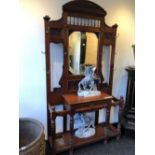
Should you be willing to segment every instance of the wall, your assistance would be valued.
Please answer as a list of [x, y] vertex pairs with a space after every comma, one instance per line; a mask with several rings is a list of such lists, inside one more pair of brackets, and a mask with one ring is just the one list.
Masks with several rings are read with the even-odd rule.
[[[39, 120], [44, 124], [45, 128], [45, 133], [47, 133], [46, 102], [46, 89], [45, 66], [45, 55], [41, 53], [45, 51], [44, 38], [44, 27], [43, 16], [49, 15], [53, 21], [60, 18], [62, 13], [62, 5], [70, 0], [24, 0], [20, 0], [20, 27], [21, 25], [20, 34], [21, 45], [20, 60], [20, 92], [19, 105], [20, 117], [30, 117], [35, 118]], [[126, 88], [127, 74], [124, 69], [128, 65], [134, 65], [134, 60], [131, 45], [135, 42], [134, 39], [134, 0], [116, 0], [94, 0], [92, 1], [100, 5], [107, 11], [106, 22], [108, 25], [112, 25], [116, 23], [119, 25], [118, 30], [118, 36], [117, 40], [115, 65], [113, 93], [114, 96], [118, 97], [121, 95], [125, 96]]]

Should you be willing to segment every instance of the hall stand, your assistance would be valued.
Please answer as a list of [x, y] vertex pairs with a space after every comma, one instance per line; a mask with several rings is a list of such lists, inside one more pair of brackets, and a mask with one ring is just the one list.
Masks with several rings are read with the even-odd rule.
[[[55, 154], [69, 150], [70, 155], [72, 155], [75, 148], [102, 140], [106, 143], [110, 138], [115, 137], [118, 139], [120, 138], [121, 132], [122, 111], [124, 107], [124, 99], [121, 97], [118, 99], [112, 96], [113, 78], [114, 67], [115, 53], [117, 30], [118, 25], [116, 24], [110, 26], [105, 23], [105, 17], [107, 13], [103, 8], [96, 4], [90, 1], [86, 0], [75, 0], [67, 3], [63, 5], [62, 17], [58, 20], [51, 20], [47, 14], [44, 18], [45, 32], [46, 76], [47, 101], [48, 121], [48, 137], [53, 153]], [[101, 94], [97, 96], [87, 97], [79, 97], [77, 94], [78, 87], [78, 83], [85, 77], [81, 74], [75, 74], [70, 71], [71, 64], [73, 63], [73, 57], [75, 53], [70, 53], [70, 36], [77, 32], [80, 34], [90, 34], [95, 37], [97, 46], [95, 49], [96, 55], [95, 74], [100, 78], [100, 82], [96, 85]], [[73, 126], [74, 126], [74, 120], [73, 118], [75, 113], [84, 113], [87, 112], [95, 112], [95, 126], [96, 132], [94, 136], [87, 138], [77, 138], [74, 134], [75, 130]], [[52, 61], [52, 56], [51, 52], [61, 52], [51, 49], [51, 43], [57, 44], [61, 44], [63, 49], [63, 54], [62, 52], [63, 60], [63, 64], [62, 68], [57, 68], [54, 72], [51, 65]], [[111, 107], [115, 107], [119, 107], [119, 119], [117, 127], [109, 123], [110, 111]], [[52, 75], [61, 70], [62, 70], [62, 75], [58, 82], [59, 87], [53, 87], [51, 90], [52, 82]], [[56, 133], [56, 123], [55, 121], [57, 117], [63, 117], [63, 129], [62, 133]], [[106, 109], [106, 122], [101, 124], [97, 122], [99, 122], [99, 109]], [[106, 52], [104, 47], [108, 47], [110, 51], [106, 51], [109, 55], [111, 59], [107, 59], [107, 65], [102, 65], [102, 60], [103, 52]], [[79, 52], [85, 54], [79, 58], [81, 63], [84, 63], [85, 67], [89, 64], [83, 60], [87, 57], [86, 53], [85, 48], [80, 48], [83, 50]], [[63, 105], [63, 110], [59, 111], [60, 112], [56, 111], [56, 105]], [[70, 130], [67, 130], [68, 115], [70, 118]], [[103, 73], [103, 68], [105, 67], [106, 72], [108, 69], [108, 73]], [[86, 44], [87, 39], [83, 42]], [[106, 74], [108, 77], [105, 81]], [[79, 68], [84, 64], [80, 64]]]

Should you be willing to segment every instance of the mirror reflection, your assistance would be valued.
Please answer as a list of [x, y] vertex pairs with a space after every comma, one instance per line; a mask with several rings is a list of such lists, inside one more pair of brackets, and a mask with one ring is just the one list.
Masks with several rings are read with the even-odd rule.
[[51, 92], [55, 91], [54, 90], [54, 88], [59, 88], [61, 87], [59, 83], [60, 80], [62, 76], [63, 70], [63, 62], [64, 64], [63, 57], [63, 44], [61, 43], [52, 43], [54, 42], [50, 43], [50, 69], [51, 76], [50, 76]]
[[69, 72], [74, 75], [84, 74], [84, 71], [87, 66], [93, 66], [95, 70], [97, 63], [97, 59], [98, 43], [98, 39], [95, 33], [87, 32], [86, 32], [75, 31], [71, 33], [69, 37], [69, 55], [68, 59], [69, 67]]
[[111, 54], [112, 46], [110, 45], [105, 45], [103, 46], [102, 59], [102, 74], [104, 78], [103, 84], [104, 83], [105, 83], [109, 84], [110, 78], [110, 70], [111, 58]]

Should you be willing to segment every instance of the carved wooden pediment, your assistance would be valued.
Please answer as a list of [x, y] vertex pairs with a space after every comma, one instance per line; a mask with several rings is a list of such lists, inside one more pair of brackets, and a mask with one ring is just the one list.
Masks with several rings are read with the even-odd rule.
[[79, 12], [83, 13], [88, 14], [98, 15], [103, 17], [104, 16], [107, 14], [105, 10], [98, 5], [90, 1], [86, 0], [76, 0], [72, 1], [63, 5], [63, 11], [70, 12]]

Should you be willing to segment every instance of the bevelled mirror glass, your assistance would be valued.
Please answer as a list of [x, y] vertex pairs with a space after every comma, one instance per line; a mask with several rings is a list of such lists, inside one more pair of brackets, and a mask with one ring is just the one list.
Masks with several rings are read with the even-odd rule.
[[83, 75], [85, 70], [85, 67], [89, 66], [93, 66], [94, 68], [95, 69], [97, 65], [97, 60], [98, 42], [98, 38], [96, 34], [91, 32], [87, 32], [73, 31], [69, 36], [69, 50], [68, 59], [69, 69], [69, 73], [75, 75]]
[[103, 83], [107, 83], [109, 86], [110, 78], [110, 71], [111, 57], [111, 52], [112, 46], [110, 45], [105, 45], [103, 46], [102, 57], [102, 72], [104, 79]]
[[55, 88], [59, 88], [61, 87], [59, 83], [62, 76], [63, 68], [63, 62], [64, 64], [63, 57], [63, 44], [61, 43], [50, 43], [50, 74], [51, 72], [50, 81], [51, 87], [50, 85], [51, 91], [52, 93], [54, 89]]

